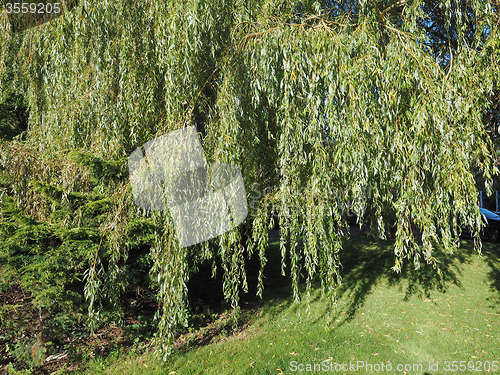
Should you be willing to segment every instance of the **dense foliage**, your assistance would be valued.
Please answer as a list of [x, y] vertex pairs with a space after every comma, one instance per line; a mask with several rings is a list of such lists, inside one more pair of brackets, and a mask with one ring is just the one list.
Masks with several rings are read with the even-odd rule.
[[[356, 214], [360, 222], [369, 223], [383, 239], [395, 228], [395, 271], [400, 271], [404, 260], [440, 266], [432, 250], [440, 242], [449, 253], [457, 250], [461, 224], [473, 232], [480, 249], [478, 233], [483, 223], [477, 207], [476, 173], [482, 175], [490, 192], [498, 107], [500, 42], [498, 8], [493, 1], [467, 0], [438, 2], [425, 0], [381, 1], [303, 1], [265, 0], [251, 3], [225, 0], [157, 1], [80, 1], [71, 12], [42, 25], [14, 33], [5, 11], [0, 21], [0, 98], [10, 93], [23, 96], [30, 116], [25, 139], [1, 143], [1, 256], [24, 277], [24, 284], [43, 299], [71, 301], [78, 298], [72, 289], [77, 281], [86, 283], [83, 291], [92, 317], [96, 318], [103, 300], [116, 301], [128, 270], [125, 262], [134, 246], [148, 246], [160, 300], [158, 346], [164, 354], [170, 351], [175, 327], [185, 321], [186, 284], [200, 262], [211, 260], [221, 262], [224, 295], [236, 309], [241, 289], [246, 291], [245, 259], [257, 253], [261, 264], [258, 293], [262, 294], [262, 270], [266, 262], [267, 232], [274, 211], [279, 217], [283, 272], [289, 263], [295, 299], [299, 298], [300, 275], [304, 273], [307, 292], [317, 276], [332, 299], [341, 275], [342, 240], [346, 233], [348, 211]], [[135, 208], [127, 180], [126, 155], [150, 139], [188, 125], [197, 125], [208, 161], [240, 164], [249, 197], [249, 215], [245, 224], [205, 244], [179, 249], [170, 215], [160, 212], [142, 212]], [[84, 269], [85, 280], [75, 280], [67, 273]], [[48, 284], [43, 284], [43, 274], [52, 275]], [[27, 253], [35, 255], [25, 266]], [[54, 260], [44, 272], [42, 264]], [[14, 137], [8, 129], [3, 138]]]

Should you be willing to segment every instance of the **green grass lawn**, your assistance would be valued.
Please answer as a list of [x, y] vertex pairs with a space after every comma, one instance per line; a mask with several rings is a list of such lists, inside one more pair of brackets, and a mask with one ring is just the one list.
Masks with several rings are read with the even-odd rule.
[[[408, 266], [399, 276], [390, 271], [393, 261], [391, 241], [380, 242], [362, 237], [354, 237], [344, 244], [342, 282], [338, 289], [338, 305], [334, 308], [322, 297], [319, 289], [314, 292], [310, 301], [292, 304], [287, 281], [279, 276], [279, 262], [269, 262], [266, 295], [256, 313], [252, 314], [245, 329], [233, 335], [222, 336], [217, 342], [175, 352], [162, 368], [152, 354], [117, 356], [106, 359], [95, 359], [85, 374], [306, 374], [316, 364], [339, 374], [366, 373], [389, 373], [380, 370], [391, 368], [393, 373], [406, 374], [452, 374], [485, 373], [471, 370], [492, 367], [494, 361], [500, 361], [499, 260], [499, 244], [484, 243], [482, 258], [471, 251], [472, 244], [465, 240], [459, 253], [452, 256], [440, 255], [443, 280], [439, 280], [434, 270], [424, 267], [417, 271]], [[279, 261], [278, 253], [273, 253], [274, 259]], [[354, 372], [353, 365], [359, 370]]]

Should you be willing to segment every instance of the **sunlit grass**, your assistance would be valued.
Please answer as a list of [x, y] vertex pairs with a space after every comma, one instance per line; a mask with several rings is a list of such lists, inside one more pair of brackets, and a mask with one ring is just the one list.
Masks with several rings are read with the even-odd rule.
[[[498, 278], [498, 245], [485, 243], [481, 259], [471, 249], [471, 244], [465, 243], [459, 253], [452, 256], [442, 255], [443, 282], [425, 266], [417, 272], [408, 267], [399, 277], [390, 271], [392, 246], [390, 242], [378, 242], [354, 236], [345, 246], [343, 282], [338, 289], [338, 303], [336, 309], [322, 296], [319, 289], [314, 292], [309, 303], [292, 304], [290, 296], [284, 292], [277, 275], [269, 275], [270, 285], [263, 305], [245, 330], [216, 342], [184, 352], [175, 352], [163, 368], [150, 352], [139, 357], [129, 356], [106, 360], [98, 359], [91, 363], [87, 374], [277, 374], [308, 373], [294, 370], [301, 364], [347, 364], [359, 361], [393, 367], [393, 373], [404, 373], [396, 370], [397, 364], [422, 366], [422, 370], [415, 366], [408, 374], [443, 374], [445, 361], [500, 361]], [[429, 362], [440, 366], [429, 370]], [[338, 373], [353, 373], [349, 370]]]

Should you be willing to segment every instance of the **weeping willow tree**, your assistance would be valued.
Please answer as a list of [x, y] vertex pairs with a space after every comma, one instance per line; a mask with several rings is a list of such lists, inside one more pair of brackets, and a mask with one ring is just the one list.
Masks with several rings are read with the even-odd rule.
[[[171, 351], [175, 327], [185, 320], [186, 283], [190, 275], [188, 259], [221, 259], [225, 296], [237, 310], [240, 288], [246, 291], [245, 258], [257, 253], [261, 263], [258, 292], [260, 296], [272, 212], [279, 216], [282, 272], [291, 276], [295, 300], [299, 299], [299, 275], [306, 274], [306, 295], [310, 292], [313, 278], [319, 277], [328, 296], [335, 300], [335, 288], [341, 279], [342, 240], [346, 237], [347, 211], [355, 212], [360, 222], [370, 222], [382, 239], [395, 227], [394, 272], [400, 271], [404, 262], [425, 263], [439, 270], [439, 260], [433, 254], [437, 245], [451, 253], [458, 250], [461, 227], [468, 227], [474, 235], [476, 248], [480, 251], [479, 233], [483, 223], [477, 205], [476, 175], [481, 175], [489, 192], [494, 173], [492, 135], [484, 125], [484, 116], [491, 108], [493, 94], [499, 90], [500, 52], [498, 5], [491, 0], [433, 1], [306, 1], [264, 0], [252, 3], [225, 0], [155, 1], [80, 1], [72, 10], [49, 22], [21, 31], [14, 31], [6, 11], [1, 14], [0, 75], [2, 87], [24, 95], [29, 106], [29, 130], [22, 145], [44, 157], [65, 160], [70, 150], [85, 150], [103, 159], [121, 159], [150, 139], [187, 126], [197, 126], [208, 161], [241, 165], [245, 185], [266, 193], [250, 202], [247, 223], [209, 242], [188, 248], [179, 248], [170, 214], [159, 212], [142, 212], [134, 207], [128, 182], [116, 182], [102, 191], [115, 198], [116, 208], [100, 228], [111, 236], [113, 259], [107, 269], [99, 269], [98, 254], [87, 273], [87, 295], [92, 316], [103, 272], [114, 274], [108, 281], [116, 280], [119, 260], [126, 257], [124, 228], [131, 219], [151, 214], [157, 227], [152, 253], [160, 300], [158, 344], [162, 354]], [[32, 179], [45, 179], [38, 168], [18, 157], [5, 164], [8, 172], [16, 176], [11, 183], [22, 184], [21, 171], [31, 170]], [[14, 189], [21, 205], [28, 207], [29, 186], [25, 184]], [[63, 181], [62, 173], [58, 183], [68, 191], [77, 185], [78, 175]], [[3, 144], [5, 152], [15, 152], [15, 146]]]

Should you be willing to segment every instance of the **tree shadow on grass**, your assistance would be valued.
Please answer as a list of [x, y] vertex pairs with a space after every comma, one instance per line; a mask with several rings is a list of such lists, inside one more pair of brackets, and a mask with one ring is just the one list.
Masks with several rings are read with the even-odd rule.
[[490, 286], [492, 292], [500, 293], [500, 244], [496, 243], [483, 243], [482, 254], [486, 262], [491, 269], [488, 274], [488, 278], [493, 281]]
[[[460, 281], [463, 265], [471, 261], [478, 254], [473, 251], [471, 242], [467, 243], [454, 254], [446, 254], [437, 246], [432, 253], [437, 260], [441, 275], [430, 265], [422, 263], [420, 269], [416, 270], [411, 262], [406, 262], [399, 274], [391, 269], [395, 261], [393, 240], [382, 241], [354, 234], [349, 240], [344, 242], [341, 258], [342, 266], [340, 270], [342, 282], [337, 289], [337, 299], [345, 299], [347, 305], [333, 317], [340, 325], [353, 319], [368, 297], [380, 282], [384, 281], [390, 286], [399, 286], [404, 293], [403, 300], [408, 300], [413, 296], [430, 298], [431, 293], [435, 291], [445, 293], [451, 285], [462, 287]], [[258, 274], [261, 263], [256, 256], [246, 263], [246, 267], [249, 289], [248, 293], [241, 292], [240, 306], [243, 312], [260, 311], [271, 317], [278, 315], [285, 309], [292, 298], [291, 277], [281, 275], [281, 256], [277, 239], [273, 238], [266, 253], [267, 261], [264, 271], [264, 290], [262, 299], [256, 296]], [[498, 245], [484, 243], [483, 254], [492, 270], [487, 277], [496, 281], [490, 286], [499, 291]], [[212, 327], [205, 338], [196, 337], [195, 346], [207, 344], [207, 336], [211, 340], [220, 333]], [[244, 314], [244, 318], [239, 323], [239, 327], [234, 327], [233, 332], [241, 331], [249, 323], [251, 314]], [[310, 303], [321, 297], [321, 293], [316, 293], [311, 298]], [[223, 325], [224, 330], [231, 331], [228, 326]], [[187, 347], [193, 347], [193, 339]]]
[[[212, 278], [212, 270], [210, 261], [198, 266], [198, 271], [188, 284], [188, 300], [190, 309], [189, 326], [176, 334], [175, 348], [181, 351], [188, 351], [229, 337], [242, 332], [258, 316], [264, 313], [268, 316], [274, 316], [280, 313], [291, 298], [292, 292], [290, 278], [281, 274], [281, 255], [279, 247], [279, 239], [274, 230], [270, 238], [270, 245], [266, 252], [267, 263], [264, 268], [263, 291], [263, 299], [257, 296], [260, 259], [256, 254], [246, 261], [245, 268], [248, 287], [248, 292], [244, 292], [241, 286], [239, 292], [240, 299], [239, 304], [240, 310], [239, 314], [234, 314], [228, 302], [224, 300], [224, 295], [222, 289], [223, 279], [222, 272], [217, 272], [216, 277]], [[218, 269], [222, 268], [219, 263]]]
[[347, 307], [345, 313], [345, 320], [351, 320], [355, 315], [357, 310], [364, 304], [367, 297], [380, 279], [394, 263], [394, 257], [389, 250], [390, 248], [387, 243], [373, 241], [366, 238], [355, 238], [345, 243], [341, 257], [342, 266], [340, 272], [342, 276], [342, 282], [337, 291], [337, 298], [347, 297]]
[[[264, 286], [262, 299], [257, 296], [257, 291], [258, 277], [260, 266], [260, 261], [256, 255], [246, 264], [247, 279], [249, 288], [248, 293], [242, 295], [241, 303], [243, 307], [256, 308], [265, 308], [266, 314], [277, 315], [282, 308], [284, 302], [292, 299], [292, 293], [291, 280], [288, 274], [286, 277], [281, 274], [281, 254], [279, 246], [279, 237], [274, 236], [270, 238], [270, 245], [266, 252], [267, 261], [264, 270], [263, 284]], [[287, 270], [291, 267], [287, 261]]]
[[451, 284], [461, 287], [460, 279], [462, 264], [468, 262], [472, 253], [469, 247], [452, 254], [446, 254], [437, 246], [433, 253], [437, 260], [441, 275], [430, 265], [423, 262], [417, 271], [411, 262], [406, 262], [398, 274], [391, 269], [395, 261], [393, 240], [382, 241], [360, 236], [352, 236], [350, 240], [345, 242], [343, 251], [341, 255], [342, 269], [341, 267], [342, 282], [337, 291], [337, 298], [346, 297], [346, 308], [337, 313], [336, 320], [341, 319], [339, 325], [352, 320], [379, 282], [386, 280], [389, 286], [399, 286], [405, 292], [403, 300], [407, 300], [414, 296], [429, 298], [432, 291], [445, 293]]

